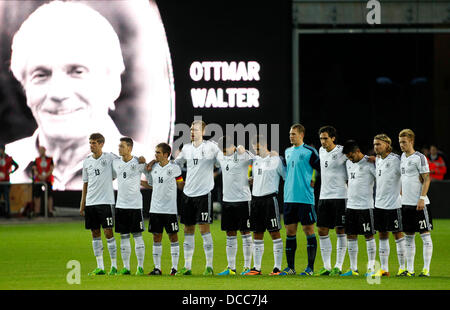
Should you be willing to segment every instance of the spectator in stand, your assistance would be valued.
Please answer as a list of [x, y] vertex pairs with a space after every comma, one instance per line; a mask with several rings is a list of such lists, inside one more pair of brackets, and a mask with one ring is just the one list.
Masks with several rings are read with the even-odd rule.
[[33, 173], [33, 179], [35, 183], [33, 188], [34, 204], [34, 211], [36, 216], [40, 215], [41, 209], [41, 198], [44, 193], [42, 187], [43, 186], [42, 182], [45, 182], [47, 184], [48, 198], [47, 202], [48, 208], [48, 216], [53, 217], [53, 205], [52, 188], [54, 179], [53, 174], [54, 165], [53, 162], [53, 158], [46, 156], [46, 147], [40, 146], [38, 150], [39, 154], [39, 158], [38, 156], [33, 163], [32, 167]]
[[422, 146], [421, 153], [423, 154], [428, 158], [430, 154], [430, 148], [428, 146], [424, 146], [423, 148]]
[[[17, 170], [19, 166], [13, 159], [13, 158], [5, 153], [5, 145], [1, 144], [0, 147], [0, 196], [2, 196], [5, 201], [6, 210], [5, 215], [8, 219], [10, 216], [10, 202], [9, 198], [10, 186], [10, 179], [9, 175]], [[11, 168], [14, 167], [14, 170]]]
[[439, 180], [443, 180], [445, 175], [447, 171], [446, 165], [444, 160], [442, 154], [439, 153], [438, 149], [435, 145], [431, 145], [430, 148], [430, 153], [427, 157], [429, 165], [431, 181]]

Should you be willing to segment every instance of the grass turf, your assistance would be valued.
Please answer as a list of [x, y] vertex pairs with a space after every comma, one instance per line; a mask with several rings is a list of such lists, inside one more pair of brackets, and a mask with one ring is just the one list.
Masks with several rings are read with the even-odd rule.
[[[136, 290], [156, 289], [161, 290], [327, 290], [445, 290], [450, 289], [450, 270], [448, 266], [450, 255], [450, 220], [435, 220], [432, 235], [434, 249], [431, 265], [431, 278], [398, 278], [394, 276], [398, 269], [395, 244], [392, 235], [390, 241], [390, 266], [391, 278], [382, 277], [379, 284], [370, 284], [363, 275], [366, 270], [367, 255], [364, 237], [359, 236], [359, 250], [358, 265], [361, 277], [311, 277], [289, 276], [279, 277], [269, 276], [273, 266], [272, 242], [269, 235], [265, 233], [265, 249], [262, 266], [263, 276], [203, 276], [205, 261], [201, 237], [197, 229], [192, 272], [193, 276], [168, 276], [171, 268], [170, 245], [166, 234], [163, 238], [162, 276], [134, 276], [137, 264], [132, 240], [131, 276], [88, 276], [89, 272], [96, 268], [96, 261], [93, 255], [91, 233], [85, 229], [83, 220], [65, 223], [30, 224], [0, 225], [0, 261], [2, 268], [0, 275], [0, 290], [113, 290], [117, 289]], [[220, 222], [216, 220], [211, 227], [214, 243], [214, 272], [218, 273], [225, 269], [227, 265], [225, 249], [226, 237], [224, 232], [220, 231]], [[301, 271], [306, 265], [306, 239], [299, 228], [296, 261], [297, 271]], [[67, 268], [67, 263], [72, 260], [80, 261], [81, 270], [81, 284], [68, 284], [66, 278], [71, 269]], [[144, 238], [146, 245], [146, 256], [144, 266], [146, 274], [153, 269], [152, 248], [152, 238], [150, 233], [144, 231]], [[415, 270], [418, 275], [422, 268], [422, 240], [416, 234], [416, 246]], [[241, 271], [243, 262], [242, 251], [242, 241], [238, 235], [237, 272]], [[109, 272], [110, 260], [105, 240], [103, 238], [105, 271]], [[179, 232], [180, 246], [179, 270], [184, 264], [182, 243], [184, 235]], [[333, 245], [332, 266], [335, 260], [336, 234], [331, 230], [330, 235]], [[120, 236], [115, 233], [118, 249], [118, 270], [122, 267], [120, 256]], [[315, 268], [317, 272], [323, 265], [318, 247]], [[350, 266], [347, 254], [344, 264], [344, 272]], [[281, 235], [285, 241], [285, 230], [281, 229]], [[283, 256], [283, 268], [285, 265], [285, 256]]]

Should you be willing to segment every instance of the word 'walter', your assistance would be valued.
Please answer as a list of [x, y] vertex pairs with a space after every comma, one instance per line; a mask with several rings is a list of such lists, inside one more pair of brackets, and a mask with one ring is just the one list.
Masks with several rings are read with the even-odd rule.
[[236, 107], [241, 108], [246, 108], [259, 107], [259, 91], [255, 88], [228, 88], [224, 90], [221, 88], [216, 89], [212, 88], [208, 89], [204, 88], [199, 88], [195, 89], [191, 89], [191, 95], [194, 108], [232, 108]]

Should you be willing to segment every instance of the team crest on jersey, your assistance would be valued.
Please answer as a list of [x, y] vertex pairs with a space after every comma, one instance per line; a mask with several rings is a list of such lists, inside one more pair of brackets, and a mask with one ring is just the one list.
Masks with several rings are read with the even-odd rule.
[[390, 167], [390, 163], [387, 163], [386, 166], [386, 168], [389, 168]]
[[337, 154], [333, 154], [332, 156], [332, 160], [336, 160], [337, 158]]
[[104, 168], [107, 164], [107, 161], [104, 159], [102, 161], [101, 159], [101, 164]]
[[41, 161], [40, 164], [41, 167], [43, 168], [47, 167], [47, 161]]
[[408, 161], [408, 164], [406, 165], [410, 166], [414, 164], [413, 163], [412, 161]]
[[134, 170], [132, 171], [136, 170], [136, 165], [134, 164], [131, 165], [131, 170]]
[[167, 175], [170, 177], [172, 174], [173, 173], [171, 169], [170, 169], [167, 171]]

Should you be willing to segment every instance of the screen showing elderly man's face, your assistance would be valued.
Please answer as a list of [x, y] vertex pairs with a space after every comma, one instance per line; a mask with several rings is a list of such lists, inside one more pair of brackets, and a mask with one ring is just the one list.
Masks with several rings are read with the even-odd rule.
[[104, 85], [107, 79], [107, 70], [97, 62], [95, 58], [85, 51], [87, 47], [82, 44], [61, 45], [58, 41], [52, 46], [43, 46], [37, 47], [33, 54], [29, 58], [25, 72], [25, 81], [24, 86], [28, 104], [39, 126], [48, 137], [68, 139], [81, 138], [89, 134], [91, 125], [107, 116], [108, 110], [107, 94]]

